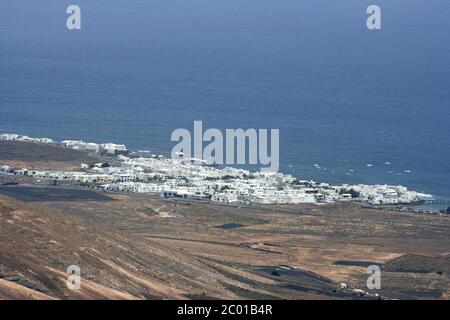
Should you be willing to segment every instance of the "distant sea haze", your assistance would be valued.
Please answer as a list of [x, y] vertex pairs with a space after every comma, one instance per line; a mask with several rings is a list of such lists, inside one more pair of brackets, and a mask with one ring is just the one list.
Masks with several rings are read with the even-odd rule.
[[7, 1], [0, 11], [0, 132], [20, 133], [35, 137], [49, 137], [56, 140], [75, 139], [126, 144], [131, 150], [144, 154], [157, 153], [169, 155], [174, 143], [170, 141], [171, 132], [178, 128], [192, 128], [194, 120], [201, 120], [207, 128], [273, 128], [280, 129], [280, 171], [302, 178], [333, 183], [399, 184], [443, 198], [450, 198], [450, 38], [447, 33], [450, 28], [450, 1], [440, 0], [430, 2], [411, 0], [407, 14], [401, 2], [379, 1], [383, 12], [383, 30], [371, 32], [365, 26], [365, 7], [357, 0], [341, 2], [329, 0], [313, 1], [263, 0], [214, 2], [203, 0], [144, 1], [132, 0], [125, 5], [119, 0], [82, 2], [83, 29], [72, 33], [65, 28], [65, 9], [60, 2], [51, 0], [43, 3], [32, 1]]

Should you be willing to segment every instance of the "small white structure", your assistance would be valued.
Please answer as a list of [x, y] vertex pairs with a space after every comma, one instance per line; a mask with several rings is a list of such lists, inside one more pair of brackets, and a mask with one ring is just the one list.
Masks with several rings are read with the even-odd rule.
[[0, 135], [0, 141], [25, 141], [37, 143], [43, 143], [50, 144], [55, 142], [51, 139], [47, 138], [32, 138], [25, 135], [14, 134], [10, 134], [6, 133]]
[[103, 153], [105, 153], [109, 155], [115, 155], [124, 154], [128, 153], [127, 147], [125, 145], [121, 144], [108, 143], [104, 143], [99, 145], [99, 151]]
[[61, 144], [66, 147], [77, 150], [87, 152], [93, 153], [98, 152], [99, 148], [99, 144], [93, 143], [85, 142], [81, 140], [63, 140], [65, 141], [61, 141]]
[[215, 202], [224, 203], [230, 203], [237, 202], [239, 201], [237, 196], [236, 193], [225, 192], [223, 193], [217, 193], [212, 196], [211, 200]]

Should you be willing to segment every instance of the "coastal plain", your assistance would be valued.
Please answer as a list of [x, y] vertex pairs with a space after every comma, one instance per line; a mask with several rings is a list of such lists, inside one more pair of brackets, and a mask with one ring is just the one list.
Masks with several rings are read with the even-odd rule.
[[[205, 202], [167, 200], [155, 195], [114, 193], [34, 182], [26, 177], [1, 176], [0, 189], [0, 299], [378, 299], [448, 299], [450, 292], [450, 221], [446, 215], [430, 215], [382, 210], [357, 203], [282, 205], [222, 205]], [[10, 153], [8, 161], [35, 167], [67, 162], [78, 163], [85, 154], [71, 153], [70, 159], [54, 158], [54, 152], [43, 153], [36, 161], [27, 163], [26, 151], [21, 150], [24, 156], [19, 159]], [[381, 269], [381, 290], [369, 290], [366, 286], [369, 265], [378, 265]], [[81, 268], [81, 290], [68, 290], [66, 282], [69, 275], [66, 271], [72, 264]]]

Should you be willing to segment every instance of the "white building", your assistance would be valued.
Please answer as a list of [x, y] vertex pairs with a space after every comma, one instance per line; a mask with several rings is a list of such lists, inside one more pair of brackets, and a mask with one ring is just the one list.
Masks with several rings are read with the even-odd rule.
[[109, 155], [113, 155], [126, 154], [128, 151], [126, 146], [122, 144], [106, 143], [99, 145], [100, 152], [101, 152], [105, 153]]

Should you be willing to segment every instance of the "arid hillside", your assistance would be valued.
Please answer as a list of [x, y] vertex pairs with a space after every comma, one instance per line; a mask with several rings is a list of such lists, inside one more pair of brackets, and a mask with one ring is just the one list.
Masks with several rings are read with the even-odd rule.
[[0, 163], [18, 167], [33, 168], [47, 168], [62, 169], [79, 168], [81, 162], [90, 163], [94, 163], [100, 160], [96, 157], [92, 156], [80, 151], [74, 150], [60, 146], [51, 144], [35, 143], [23, 141], [0, 141]]
[[[223, 206], [204, 203], [172, 202], [144, 195], [107, 194], [87, 190], [32, 186], [0, 186], [0, 298], [7, 299], [200, 299], [209, 298], [232, 299], [344, 299], [367, 298], [339, 288], [339, 282], [346, 282], [351, 290], [357, 288], [366, 290], [367, 265], [376, 264], [382, 266], [382, 289], [375, 292], [384, 297], [408, 299], [448, 298], [450, 290], [449, 270], [450, 262], [449, 217], [391, 212], [363, 208], [355, 204], [276, 206], [254, 207]], [[71, 265], [79, 265], [82, 277], [81, 290], [69, 290], [66, 285], [67, 269]]]

